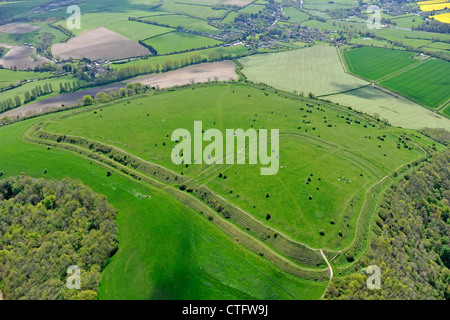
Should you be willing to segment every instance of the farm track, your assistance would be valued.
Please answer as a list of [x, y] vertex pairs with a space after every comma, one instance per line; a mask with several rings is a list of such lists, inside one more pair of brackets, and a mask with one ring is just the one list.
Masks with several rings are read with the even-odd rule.
[[[332, 281], [333, 277], [333, 270], [331, 265], [327, 258], [322, 249], [320, 249], [320, 252], [323, 258], [326, 262], [328, 266], [329, 270], [329, 284], [327, 285], [330, 285]], [[328, 286], [327, 287], [321, 297], [322, 300], [325, 295], [328, 287]]]

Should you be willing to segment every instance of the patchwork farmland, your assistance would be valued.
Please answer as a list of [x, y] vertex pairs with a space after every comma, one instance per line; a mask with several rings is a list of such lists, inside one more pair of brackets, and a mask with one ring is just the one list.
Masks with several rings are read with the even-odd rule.
[[[404, 127], [417, 129], [425, 126], [429, 127], [446, 128], [450, 125], [446, 118], [432, 113], [412, 101], [383, 89], [372, 88], [369, 82], [346, 73], [340, 60], [338, 51], [333, 47], [318, 46], [294, 51], [246, 57], [240, 60], [244, 64], [243, 73], [251, 80], [258, 83], [263, 82], [271, 86], [307, 96], [311, 92], [320, 98], [341, 104], [371, 115], [376, 115], [394, 125]], [[374, 78], [381, 77], [404, 70], [397, 67], [396, 63], [386, 64], [381, 60], [370, 60], [374, 52], [382, 56], [391, 54], [391, 50], [379, 48], [364, 48], [351, 51], [356, 53], [346, 56], [352, 58], [346, 65], [356, 64], [357, 71]], [[413, 65], [422, 61], [410, 58], [411, 53], [400, 51], [400, 56], [395, 51], [393, 55], [403, 62], [403, 66]], [[445, 91], [445, 86], [439, 89]], [[367, 65], [362, 62], [367, 60]], [[366, 52], [371, 54], [366, 56]]]

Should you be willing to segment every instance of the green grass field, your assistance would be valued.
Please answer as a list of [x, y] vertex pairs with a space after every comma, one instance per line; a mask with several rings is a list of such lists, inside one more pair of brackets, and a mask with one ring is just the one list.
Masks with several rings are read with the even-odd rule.
[[8, 87], [10, 85], [17, 82], [17, 81], [33, 79], [45, 78], [51, 76], [51, 73], [47, 72], [42, 72], [44, 73], [39, 72], [27, 71], [14, 71], [7, 69], [0, 69], [0, 88]]
[[446, 106], [442, 111], [442, 113], [450, 117], [450, 104]]
[[73, 81], [77, 82], [79, 80], [71, 76], [66, 76], [62, 77], [54, 78], [37, 81], [30, 82], [23, 85], [19, 87], [0, 93], [0, 101], [10, 98], [14, 100], [14, 96], [19, 96], [23, 103], [24, 100], [24, 95], [26, 91], [31, 92], [31, 90], [38, 86], [42, 87], [46, 84], [51, 84], [54, 91], [53, 93], [43, 96], [39, 97], [34, 101], [38, 101], [59, 94], [60, 87], [60, 83], [64, 83], [68, 82], [72, 85]]
[[238, 11], [241, 13], [250, 13], [250, 14], [254, 13], [258, 13], [262, 10], [264, 9], [264, 5], [256, 4], [251, 4]]
[[408, 96], [434, 109], [438, 108], [450, 98], [450, 79], [448, 76], [450, 73], [450, 62], [440, 60], [432, 59], [402, 73], [381, 82], [381, 84], [385, 86]]
[[175, 28], [179, 26], [183, 26], [187, 30], [191, 30], [205, 33], [212, 34], [220, 33], [220, 30], [210, 25], [204, 20], [198, 19], [183, 15], [163, 15], [161, 16], [157, 16], [145, 18], [145, 20], [162, 24], [168, 25]]
[[151, 46], [156, 49], [159, 54], [166, 54], [201, 48], [216, 45], [222, 42], [212, 39], [192, 34], [181, 32], [173, 32], [165, 34], [146, 40], [145, 43]]
[[373, 116], [376, 114], [382, 119], [387, 119], [391, 125], [398, 126], [405, 128], [420, 129], [425, 127], [436, 128], [445, 128], [450, 129], [450, 120], [440, 116], [433, 114], [428, 110], [423, 107], [404, 98], [394, 96], [370, 87], [366, 87], [357, 90], [323, 98], [345, 106], [350, 106], [357, 110]]
[[310, 91], [322, 98], [351, 107], [371, 115], [377, 113], [383, 118], [387, 119], [391, 124], [407, 128], [421, 128], [427, 126], [445, 128], [450, 127], [447, 119], [437, 117], [422, 107], [403, 98], [397, 98], [388, 93], [365, 87], [370, 84], [345, 72], [339, 59], [338, 53], [334, 47], [317, 46], [309, 48], [286, 52], [251, 56], [240, 59], [244, 66], [243, 72], [254, 82], [264, 82], [274, 87], [307, 95]]
[[384, 40], [378, 40], [371, 38], [361, 37], [359, 38], [352, 38], [350, 42], [350, 43], [355, 44], [359, 44], [365, 46], [370, 46], [383, 48], [396, 49], [403, 50], [403, 48], [391, 45], [388, 41]]
[[[131, 9], [124, 12], [116, 11], [115, 12], [114, 7], [108, 9], [99, 11], [95, 10], [92, 12], [86, 11], [81, 12], [85, 12], [82, 17], [81, 29], [75, 29], [71, 31], [76, 35], [79, 35], [88, 31], [101, 27], [109, 28], [109, 27], [122, 22], [128, 22], [128, 17], [139, 17], [143, 16], [158, 15], [162, 13], [157, 11], [156, 12], [139, 10], [133, 10]], [[66, 28], [66, 21], [65, 19], [57, 23], [58, 24]], [[140, 33], [141, 31], [130, 23], [131, 28], [135, 31]], [[141, 30], [146, 30], [150, 28], [145, 25], [140, 27]], [[122, 24], [122, 27], [118, 27], [120, 31], [125, 31]], [[83, 10], [83, 6], [80, 6], [81, 10]]]
[[390, 75], [421, 61], [413, 58], [416, 54], [412, 52], [403, 51], [371, 47], [362, 47], [344, 52], [343, 55], [350, 71], [355, 74], [367, 79], [376, 80]]
[[383, 38], [393, 41], [399, 41], [409, 46], [416, 48], [432, 43], [432, 38], [438, 38], [442, 40], [450, 40], [450, 35], [441, 33], [431, 33], [433, 34], [417, 31], [412, 31], [400, 29], [392, 28], [382, 28], [376, 32], [376, 35]]
[[[48, 150], [45, 146], [31, 144], [22, 140], [23, 133], [34, 123], [47, 119], [43, 117], [0, 128], [0, 170], [4, 172], [3, 178], [24, 173], [36, 178], [57, 179], [68, 177], [81, 180], [96, 192], [106, 195], [107, 199], [119, 212], [117, 220], [120, 248], [102, 275], [99, 295], [100, 299], [274, 299], [318, 299], [325, 289], [327, 283], [302, 280], [280, 271], [261, 257], [245, 249], [232, 239], [224, 235], [222, 231], [173, 198], [169, 194], [128, 178], [115, 171], [111, 177], [106, 176], [106, 169], [73, 153], [55, 149]], [[144, 195], [151, 195], [150, 200]]]
[[[363, 120], [357, 125], [353, 116], [329, 108], [323, 111], [307, 107], [303, 103], [281, 97], [274, 93], [267, 95], [259, 89], [240, 85], [226, 85], [182, 90], [133, 100], [130, 104], [119, 103], [103, 108], [101, 115], [90, 112], [81, 113], [50, 124], [47, 128], [51, 132], [84, 137], [114, 145], [146, 160], [154, 162], [177, 172], [197, 185], [206, 184], [225, 198], [248, 212], [258, 220], [314, 247], [324, 247], [336, 250], [349, 244], [354, 236], [358, 214], [364, 202], [364, 193], [372, 185], [403, 164], [417, 158], [422, 154], [421, 150], [396, 149], [398, 139], [385, 130], [363, 126], [368, 123]], [[194, 120], [203, 120], [205, 129], [214, 127], [223, 130], [227, 128], [279, 128], [281, 137], [280, 146], [280, 171], [275, 177], [261, 176], [257, 166], [218, 166], [192, 165], [186, 168], [174, 165], [169, 157], [174, 144], [168, 136], [176, 128], [192, 129]], [[228, 176], [226, 180], [219, 178], [219, 171]], [[375, 137], [386, 135], [384, 143]], [[267, 223], [266, 214], [271, 213], [272, 219]], [[325, 236], [319, 236], [320, 229], [325, 231]], [[252, 181], [252, 188], [248, 188], [248, 181]], [[188, 105], [190, 113], [183, 112]], [[343, 237], [338, 235], [339, 230], [343, 232]], [[313, 179], [307, 185], [308, 178]]]
[[289, 22], [294, 23], [300, 23], [307, 20], [309, 17], [308, 15], [292, 7], [286, 7], [288, 8], [284, 8], [285, 15], [289, 18]]
[[201, 3], [190, 3], [187, 1], [182, 2], [175, 0], [165, 0], [163, 6], [159, 9], [173, 13], [184, 14], [198, 18], [203, 19], [211, 18], [214, 19], [222, 20], [228, 12], [228, 10], [216, 10], [211, 7], [206, 5], [202, 5]]
[[411, 29], [412, 27], [416, 27], [422, 24], [424, 20], [420, 17], [416, 15], [399, 15], [401, 16], [392, 17], [391, 20], [396, 23], [397, 26], [403, 28], [407, 28]]
[[127, 67], [139, 65], [150, 65], [154, 68], [158, 64], [160, 65], [165, 62], [169, 59], [174, 61], [189, 58], [194, 55], [199, 55], [203, 59], [208, 59], [210, 54], [222, 53], [226, 56], [231, 54], [231, 57], [239, 56], [248, 54], [248, 50], [246, 47], [239, 45], [240, 46], [220, 47], [216, 47], [207, 49], [190, 51], [188, 52], [175, 54], [168, 56], [151, 56], [146, 59], [141, 59], [120, 64], [114, 64], [111, 66], [115, 69], [119, 70]]
[[4, 43], [14, 45], [21, 45], [24, 43], [29, 43], [35, 45], [41, 41], [44, 33], [51, 33], [54, 37], [52, 43], [58, 43], [64, 41], [68, 38], [65, 34], [58, 30], [54, 28], [52, 28], [48, 25], [44, 23], [39, 22], [30, 24], [38, 26], [40, 27], [40, 29], [28, 33], [20, 34], [16, 34], [0, 33], [0, 43]]
[[251, 56], [240, 59], [244, 66], [243, 72], [247, 75], [249, 79], [255, 82], [262, 82], [283, 90], [303, 92], [307, 95], [310, 91], [316, 95], [332, 94], [357, 88], [367, 85], [369, 83], [345, 73], [340, 61], [336, 48], [329, 46], [314, 46], [314, 47], [293, 51], [278, 53]]
[[234, 23], [234, 19], [238, 16], [238, 13], [234, 11], [231, 11], [221, 22], [225, 24], [232, 24]]
[[107, 26], [108, 29], [118, 33], [134, 41], [142, 40], [160, 35], [166, 33], [175, 31], [175, 29], [152, 25], [139, 22], [131, 21], [124, 21], [112, 24]]

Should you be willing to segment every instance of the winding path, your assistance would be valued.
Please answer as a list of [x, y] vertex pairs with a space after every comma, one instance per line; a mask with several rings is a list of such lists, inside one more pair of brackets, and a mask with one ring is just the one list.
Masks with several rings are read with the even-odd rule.
[[331, 282], [333, 277], [333, 271], [332, 267], [327, 258], [322, 249], [320, 249], [320, 252], [323, 258], [326, 262], [328, 266], [330, 273], [329, 279], [329, 283], [326, 288], [324, 292], [321, 297], [322, 300], [328, 288], [328, 285], [332, 283]]

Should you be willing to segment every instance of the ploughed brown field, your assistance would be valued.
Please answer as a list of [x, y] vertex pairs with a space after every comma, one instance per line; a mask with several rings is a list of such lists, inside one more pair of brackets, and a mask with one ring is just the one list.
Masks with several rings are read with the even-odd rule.
[[22, 34], [31, 32], [40, 29], [40, 27], [24, 23], [12, 23], [8, 24], [2, 25], [0, 27], [0, 33], [18, 34]]
[[227, 60], [223, 61], [209, 63], [205, 63], [163, 73], [139, 77], [125, 82], [128, 83], [132, 83], [139, 82], [145, 85], [163, 88], [167, 88], [179, 85], [183, 85], [191, 83], [198, 83], [218, 80], [219, 81], [237, 80], [238, 76], [235, 71], [235, 64], [231, 61]]
[[34, 56], [31, 56], [36, 53], [36, 49], [24, 46], [12, 46], [9, 52], [4, 56], [0, 60], [0, 64], [5, 68], [12, 68], [16, 67], [19, 69], [24, 70], [29, 68], [31, 69], [35, 68], [35, 67], [51, 61], [46, 58], [38, 55]]
[[60, 59], [66, 60], [70, 58], [77, 59], [87, 58], [93, 60], [103, 59], [112, 60], [141, 56], [150, 55], [150, 51], [146, 48], [135, 42], [117, 33], [102, 27], [84, 33], [76, 37], [71, 39], [65, 43], [60, 43], [53, 45], [52, 50], [54, 56]]

